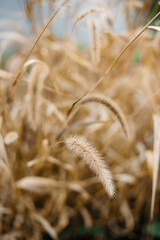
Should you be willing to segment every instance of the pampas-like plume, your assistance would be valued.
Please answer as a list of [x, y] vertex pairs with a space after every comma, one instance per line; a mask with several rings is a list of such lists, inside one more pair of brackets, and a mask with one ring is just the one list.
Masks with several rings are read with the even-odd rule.
[[91, 56], [93, 63], [98, 64], [100, 60], [100, 39], [99, 32], [97, 24], [98, 23], [94, 20], [92, 20], [90, 24], [91, 32], [91, 46], [90, 53], [91, 51]]
[[71, 136], [65, 139], [65, 141], [66, 147], [72, 152], [73, 152], [83, 159], [89, 166], [92, 171], [96, 174], [97, 174], [100, 180], [110, 197], [113, 197], [115, 194], [115, 187], [112, 179], [112, 175], [111, 173], [106, 167], [105, 163], [102, 158], [99, 154], [97, 150], [82, 136]]
[[112, 111], [116, 116], [120, 123], [122, 127], [122, 129], [126, 137], [127, 136], [128, 138], [129, 133], [128, 129], [128, 125], [124, 115], [123, 113], [117, 104], [111, 99], [110, 98], [99, 95], [93, 95], [88, 97], [87, 97], [79, 102], [81, 103], [79, 104], [85, 104], [91, 102], [95, 102], [100, 103], [104, 105]]

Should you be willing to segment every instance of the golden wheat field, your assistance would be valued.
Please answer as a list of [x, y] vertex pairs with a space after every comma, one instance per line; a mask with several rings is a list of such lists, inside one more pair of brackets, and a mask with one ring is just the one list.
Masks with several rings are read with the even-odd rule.
[[[0, 12], [5, 18], [0, 18], [0, 240], [81, 240], [91, 240], [120, 239], [125, 240], [160, 239], [160, 186], [159, 182], [160, 138], [160, 2], [152, 0], [82, 0], [58, 1], [40, 0], [17, 1], [23, 5], [23, 11], [17, 12], [4, 10], [0, 5]], [[29, 34], [25, 34], [23, 19], [27, 19]], [[15, 20], [10, 20], [10, 16], [15, 16]], [[121, 24], [126, 26], [121, 32]], [[43, 12], [47, 7], [48, 13]], [[55, 31], [60, 31], [59, 36]], [[11, 30], [6, 29], [11, 26]]]

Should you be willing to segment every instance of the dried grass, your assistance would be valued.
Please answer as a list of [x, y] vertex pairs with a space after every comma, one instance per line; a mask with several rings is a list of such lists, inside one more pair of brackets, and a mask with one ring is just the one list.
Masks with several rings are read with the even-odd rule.
[[[27, 15], [31, 24], [32, 33], [28, 39], [14, 23], [0, 21], [0, 26], [13, 25], [13, 32], [1, 32], [0, 37], [2, 38], [0, 80], [0, 239], [23, 239], [27, 240], [36, 239], [78, 239], [83, 226], [82, 239], [141, 239], [149, 236], [143, 232], [143, 226], [150, 221], [149, 217], [150, 207], [152, 221], [156, 221], [159, 215], [159, 147], [160, 85], [159, 81], [160, 69], [159, 40], [160, 42], [159, 28], [153, 20], [159, 16], [159, 12], [142, 28], [139, 23], [144, 21], [153, 2], [132, 1], [126, 2], [123, 6], [117, 5], [117, 9], [121, 11], [125, 8], [126, 23], [128, 27], [125, 34], [119, 36], [113, 29], [106, 29], [109, 34], [104, 33], [104, 23], [102, 19], [101, 9], [109, 9], [113, 16], [106, 18], [114, 25], [117, 13], [112, 9], [112, 5], [101, 5], [98, 0], [87, 14], [86, 7], [82, 15], [79, 14], [85, 1], [77, 1], [72, 10], [65, 0], [62, 4], [57, 1], [44, 2], [53, 10], [52, 16], [47, 24], [43, 24], [42, 1], [31, 1], [26, 2]], [[96, 45], [100, 35], [95, 36], [93, 56], [97, 63], [91, 62], [90, 49], [80, 50], [78, 43], [78, 34], [81, 28], [80, 20], [87, 21], [87, 16], [98, 22], [101, 39], [101, 58]], [[58, 39], [51, 30], [50, 25], [55, 16], [60, 17], [73, 17], [74, 31], [71, 38]], [[41, 33], [37, 36], [38, 28], [35, 21], [36, 18], [34, 8], [38, 4]], [[6, 53], [15, 40], [18, 48], [9, 58], [5, 59]], [[114, 195], [114, 186], [112, 175], [116, 186], [116, 196], [112, 200], [107, 196], [106, 190], [110, 197]], [[130, 138], [124, 138], [120, 130], [120, 124], [123, 131], [128, 136], [128, 126]], [[107, 231], [102, 231], [102, 237], [98, 235], [99, 227]], [[129, 17], [132, 12], [134, 19], [132, 23]], [[119, 120], [113, 121], [112, 114]], [[94, 143], [96, 148], [89, 143]]]

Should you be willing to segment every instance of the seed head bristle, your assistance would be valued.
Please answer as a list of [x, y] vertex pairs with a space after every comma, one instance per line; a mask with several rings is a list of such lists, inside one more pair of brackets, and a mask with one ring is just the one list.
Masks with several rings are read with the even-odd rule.
[[101, 157], [96, 149], [82, 136], [71, 136], [65, 139], [65, 141], [66, 147], [72, 152], [76, 154], [80, 157], [88, 164], [90, 168], [99, 178], [99, 179], [103, 185], [109, 196], [112, 197], [115, 195], [115, 187], [112, 179], [112, 175], [110, 171], [108, 170], [106, 165], [102, 157]]

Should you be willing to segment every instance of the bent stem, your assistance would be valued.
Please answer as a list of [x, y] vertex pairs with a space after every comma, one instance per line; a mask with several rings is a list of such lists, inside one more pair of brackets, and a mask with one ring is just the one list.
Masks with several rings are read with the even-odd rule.
[[12, 84], [14, 86], [15, 86], [22, 73], [22, 72], [24, 65], [30, 56], [35, 47], [39, 41], [41, 37], [47, 28], [48, 26], [54, 18], [58, 13], [63, 6], [65, 5], [66, 1], [67, 0], [65, 0], [57, 10], [52, 16], [42, 30], [39, 35], [32, 47], [29, 51], [22, 64], [15, 79]]

